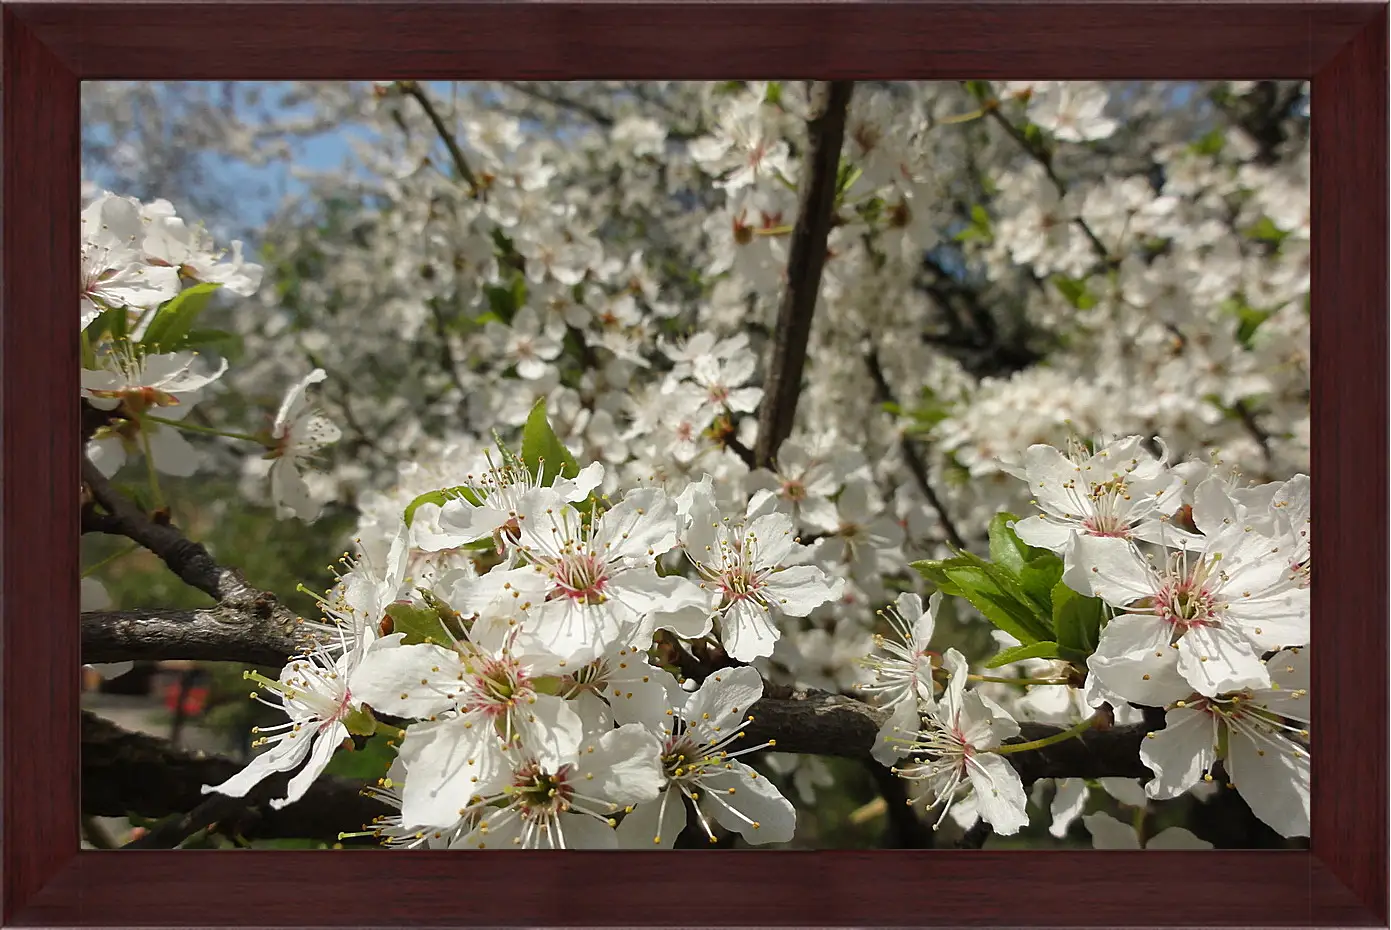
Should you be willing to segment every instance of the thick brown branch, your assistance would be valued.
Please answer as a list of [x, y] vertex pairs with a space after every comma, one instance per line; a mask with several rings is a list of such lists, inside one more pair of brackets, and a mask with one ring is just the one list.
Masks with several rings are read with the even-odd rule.
[[759, 413], [759, 429], [754, 451], [755, 463], [761, 467], [770, 467], [780, 445], [791, 432], [802, 379], [813, 313], [817, 304], [836, 194], [841, 150], [848, 107], [854, 82], [839, 81], [814, 83], [810, 93], [809, 141], [800, 169], [800, 187], [797, 219], [792, 232], [786, 284], [774, 332]]
[[[887, 716], [885, 712], [849, 697], [816, 690], [795, 690], [768, 684], [764, 697], [748, 711], [755, 721], [744, 726], [744, 743], [752, 745], [776, 739], [776, 751], [869, 759], [878, 731]], [[1145, 733], [1162, 726], [1162, 719], [1151, 723], [1089, 731], [1079, 737], [1031, 751], [1015, 753], [1006, 756], [1026, 785], [1045, 777], [1122, 777], [1147, 778], [1152, 775], [1139, 759], [1139, 749]], [[1020, 736], [1010, 742], [1034, 741], [1060, 732], [1060, 727], [1024, 722]]]
[[284, 610], [264, 615], [222, 604], [202, 609], [139, 609], [82, 613], [82, 658], [85, 663], [176, 660], [220, 661], [279, 667], [307, 643], [304, 628]]
[[267, 800], [282, 795], [289, 775], [271, 776], [244, 798], [227, 798], [225, 803], [200, 791], [203, 784], [220, 784], [244, 767], [231, 759], [182, 751], [155, 737], [129, 732], [92, 713], [82, 713], [82, 811], [89, 816], [126, 816], [132, 814], [153, 818], [192, 811], [161, 834], [174, 842], [216, 821], [223, 830], [251, 838], [287, 837], [335, 840], [340, 832], [359, 829], [390, 809], [360, 794], [360, 782], [322, 775], [299, 801], [276, 811]]
[[[194, 611], [158, 610], [87, 613], [83, 617], [83, 659], [89, 662], [110, 662], [134, 659], [197, 659], [230, 661], [278, 666], [296, 649], [297, 640], [292, 631], [269, 618], [258, 618], [224, 606]], [[746, 745], [775, 741], [777, 751], [868, 760], [887, 713], [853, 698], [824, 691], [795, 689], [782, 685], [766, 684], [765, 697], [748, 710], [754, 720], [744, 726]], [[1145, 733], [1163, 726], [1162, 714], [1157, 714], [1145, 724], [1089, 731], [1080, 737], [1007, 757], [1027, 784], [1044, 777], [1149, 777], [1139, 758], [1139, 747]], [[1032, 741], [1058, 733], [1060, 728], [1026, 722], [1017, 741]], [[691, 663], [691, 677], [704, 678], [704, 668], [691, 655], [668, 641], [672, 662]], [[268, 639], [258, 642], [253, 639], [264, 631]]]

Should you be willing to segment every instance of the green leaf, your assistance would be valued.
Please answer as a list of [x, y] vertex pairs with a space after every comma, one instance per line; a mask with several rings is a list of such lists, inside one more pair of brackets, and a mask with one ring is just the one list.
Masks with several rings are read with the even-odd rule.
[[1059, 643], [1044, 641], [1004, 649], [985, 663], [986, 668], [997, 668], [1027, 659], [1050, 659], [1059, 657]]
[[1260, 220], [1244, 231], [1245, 235], [1250, 238], [1265, 241], [1273, 242], [1278, 244], [1288, 237], [1289, 233], [1279, 228], [1269, 216], [1262, 216]]
[[1070, 304], [1081, 310], [1088, 310], [1095, 306], [1098, 302], [1096, 297], [1088, 292], [1086, 279], [1075, 279], [1059, 274], [1054, 274], [1051, 279], [1057, 289]]
[[1018, 537], [1013, 528], [1018, 519], [1013, 513], [1001, 512], [992, 519], [988, 529], [990, 551], [993, 562], [1013, 575], [1031, 603], [1042, 616], [1051, 613], [1051, 594], [1063, 572], [1063, 563], [1055, 554], [1047, 550], [1029, 546]]
[[1053, 614], [1053, 624], [1058, 643], [1080, 653], [1083, 658], [1095, 651], [1105, 612], [1104, 603], [1099, 598], [1083, 596], [1059, 581], [1052, 592]]
[[1192, 152], [1200, 155], [1215, 156], [1221, 152], [1225, 144], [1225, 132], [1220, 128], [1214, 128], [1189, 147]]
[[511, 286], [488, 285], [483, 288], [489, 302], [490, 313], [504, 323], [509, 324], [522, 304], [517, 287], [520, 282], [518, 277]]
[[771, 105], [779, 106], [782, 98], [782, 81], [769, 81], [765, 93], [764, 102]]
[[538, 483], [543, 486], [551, 486], [556, 477], [573, 478], [578, 474], [579, 468], [574, 458], [554, 433], [547, 419], [545, 401], [543, 397], [534, 406], [525, 423], [522, 440], [522, 459], [532, 474], [538, 478]]
[[1012, 526], [1018, 519], [1013, 513], [1001, 512], [992, 519], [988, 527], [989, 549], [992, 561], [1018, 576], [1028, 558], [1027, 547], [1013, 531]]
[[214, 283], [204, 283], [189, 287], [160, 307], [147, 328], [141, 341], [142, 346], [164, 352], [173, 352], [183, 347], [198, 317], [209, 304], [213, 295], [222, 285]]
[[217, 352], [230, 361], [238, 360], [244, 353], [244, 344], [240, 335], [228, 331], [216, 329], [202, 329], [189, 332], [184, 343], [187, 348], [207, 348]]
[[921, 576], [945, 595], [950, 596], [964, 596], [959, 588], [950, 580], [945, 569], [947, 561], [922, 560], [911, 563], [911, 567], [917, 571]]
[[1030, 548], [1031, 552], [1038, 553], [1027, 560], [1019, 575], [1021, 585], [1039, 607], [1045, 616], [1053, 611], [1053, 593], [1064, 572], [1063, 560], [1050, 551]]
[[352, 711], [344, 717], [342, 721], [350, 734], [361, 736], [370, 736], [376, 732], [376, 720], [368, 707], [364, 706]]
[[1036, 615], [1017, 583], [988, 563], [981, 561], [977, 564], [954, 564], [944, 569], [949, 584], [993, 624], [1025, 644], [1048, 640], [1053, 634]]
[[462, 498], [475, 506], [481, 506], [483, 500], [472, 488], [465, 486], [458, 486], [453, 488], [440, 489], [421, 494], [410, 502], [404, 512], [404, 520], [407, 526], [411, 525], [415, 513], [420, 506], [431, 502], [442, 507], [451, 499]]
[[126, 337], [130, 311], [124, 307], [113, 307], [105, 310], [89, 324], [84, 333], [88, 340], [94, 345], [101, 340], [104, 334], [115, 342]]
[[443, 645], [451, 643], [454, 638], [448, 632], [439, 614], [435, 609], [407, 603], [392, 603], [385, 612], [393, 620], [392, 633], [405, 633], [402, 642], [406, 644], [417, 644], [429, 641]]

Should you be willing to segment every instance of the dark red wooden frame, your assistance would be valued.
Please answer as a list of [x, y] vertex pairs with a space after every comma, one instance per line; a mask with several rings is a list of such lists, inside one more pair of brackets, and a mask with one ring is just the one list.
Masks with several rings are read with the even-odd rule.
[[[242, 3], [174, 4], [40, 2], [3, 5], [3, 461], [2, 651], [3, 699], [2, 923], [17, 925], [1090, 925], [1385, 926], [1387, 922], [1387, 7], [1368, 3], [915, 3], [724, 4]], [[117, 854], [78, 851], [78, 425], [75, 317], [78, 250], [79, 82], [84, 79], [733, 78], [1313, 78], [1313, 464], [1315, 504], [1313, 832], [1310, 851], [1185, 853], [979, 852], [658, 853], [353, 855], [306, 852]]]

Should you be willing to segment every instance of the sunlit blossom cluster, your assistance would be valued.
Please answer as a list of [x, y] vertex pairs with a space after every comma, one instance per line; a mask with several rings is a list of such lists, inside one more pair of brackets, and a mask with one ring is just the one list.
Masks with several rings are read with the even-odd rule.
[[[1256, 816], [1286, 838], [1309, 833], [1309, 243], [1307, 101], [1294, 94], [1277, 142], [1235, 119], [1244, 84], [1174, 90], [1084, 82], [974, 82], [856, 87], [846, 121], [833, 219], [793, 431], [767, 462], [753, 459], [779, 300], [785, 291], [810, 102], [801, 81], [599, 86], [602, 117], [558, 83], [439, 94], [430, 84], [290, 85], [314, 119], [218, 137], [235, 154], [331, 125], [356, 126], [352, 171], [306, 173], [300, 204], [267, 220], [256, 265], [172, 208], [93, 189], [82, 215], [83, 398], [105, 417], [86, 440], [101, 473], [189, 476], [206, 467], [206, 442], [246, 447], [245, 498], [303, 522], [348, 498], [358, 514], [354, 555], [300, 655], [255, 690], [287, 717], [241, 774], [211, 790], [242, 796], [270, 773], [296, 771], [280, 804], [300, 799], [346, 741], [389, 734], [395, 761], [369, 791], [393, 811], [367, 829], [390, 847], [669, 848], [682, 833], [785, 844], [828, 776], [817, 757], [779, 753], [756, 710], [768, 684], [860, 696], [881, 716], [872, 758], [901, 777], [928, 823], [1014, 834], [1042, 815], [1057, 837], [1080, 821], [1100, 848], [1198, 848], [1202, 827], [1144, 835], [1088, 806], [1098, 796], [1132, 809], [1233, 787]], [[1097, 728], [1143, 725], [1145, 707], [1164, 712], [1138, 750], [1150, 779], [1056, 779], [1044, 813], [1010, 757]], [[218, 419], [220, 390], [280, 396], [253, 424]], [[990, 629], [993, 661], [942, 635], [950, 625]], [[197, 321], [217, 301], [234, 302], [223, 334]], [[224, 350], [230, 333], [245, 350], [233, 365]], [[432, 115], [463, 145], [446, 147]]]

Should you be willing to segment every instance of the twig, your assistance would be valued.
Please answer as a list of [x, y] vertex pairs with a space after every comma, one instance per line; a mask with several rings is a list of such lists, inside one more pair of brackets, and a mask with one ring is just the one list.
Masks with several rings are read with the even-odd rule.
[[831, 224], [847, 110], [853, 89], [853, 81], [817, 82], [810, 91], [809, 143], [801, 165], [798, 216], [791, 235], [787, 280], [774, 332], [759, 414], [759, 429], [754, 451], [755, 464], [770, 468], [778, 448], [791, 432], [802, 381], [812, 318], [817, 302]]
[[746, 446], [731, 432], [728, 436], [727, 434], [722, 441], [725, 447], [735, 454], [743, 461], [745, 465], [751, 469], [755, 468], [755, 460], [753, 451]]
[[[83, 615], [84, 661], [160, 660], [217, 658], [272, 666], [281, 665], [296, 647], [295, 638], [252, 616], [245, 616], [246, 625], [240, 625], [236, 608], [221, 605], [199, 611], [131, 611]], [[868, 759], [888, 713], [852, 698], [824, 691], [799, 689], [765, 682], [764, 697], [748, 710], [754, 720], [743, 727], [749, 746], [775, 740], [777, 751]], [[1139, 725], [1087, 731], [1080, 736], [1031, 751], [1010, 754], [1008, 758], [1026, 784], [1043, 777], [1148, 777], [1149, 773], [1139, 759], [1139, 748], [1145, 733], [1164, 727], [1162, 710]], [[702, 681], [711, 668], [662, 634], [659, 641], [667, 651], [663, 661], [678, 665], [683, 675]], [[1056, 735], [1062, 728], [1026, 722], [1014, 742], [1032, 742]], [[257, 635], [270, 635], [271, 641], [256, 642]]]
[[477, 197], [481, 190], [477, 180], [453, 134], [447, 127], [424, 88], [416, 81], [398, 81], [397, 83], [402, 92], [416, 99], [436, 130], [449, 152], [456, 169], [461, 177], [469, 186], [471, 196]]
[[[1046, 150], [1027, 139], [1023, 132], [1001, 113], [998, 105], [985, 107], [987, 115], [998, 123], [1019, 146], [1044, 169], [1046, 175], [1053, 184], [1060, 197], [1066, 196], [1067, 191], [1066, 185], [1058, 175], [1053, 165], [1051, 156]], [[1118, 262], [1110, 253], [1108, 249], [1082, 217], [1078, 216], [1073, 218], [1073, 223], [1080, 228], [1089, 241], [1099, 258], [1108, 265]]]
[[[919, 488], [938, 515], [939, 521], [949, 541], [958, 548], [966, 549], [966, 542], [952, 521], [944, 503], [931, 485], [927, 468], [912, 439], [904, 433], [899, 433], [900, 451]], [[876, 388], [876, 398], [881, 403], [898, 403], [888, 383], [872, 341], [865, 359]]]
[[1259, 423], [1254, 412], [1244, 400], [1237, 400], [1232, 409], [1239, 417], [1244, 427], [1257, 443], [1267, 464], [1271, 463], [1273, 455], [1270, 443], [1270, 436]]

